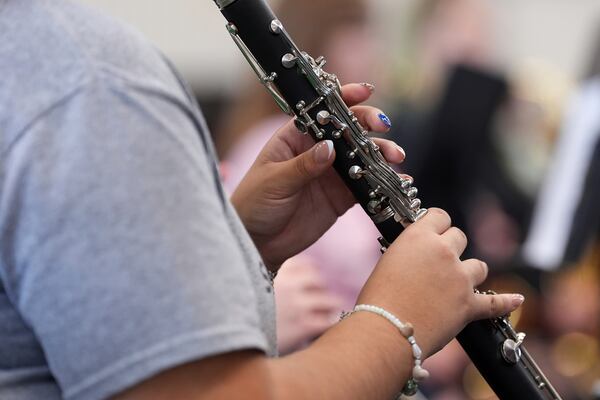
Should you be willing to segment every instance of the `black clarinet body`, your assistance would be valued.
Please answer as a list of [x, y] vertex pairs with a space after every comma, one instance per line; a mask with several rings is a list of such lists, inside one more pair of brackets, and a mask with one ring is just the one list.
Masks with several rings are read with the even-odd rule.
[[[367, 133], [341, 99], [339, 82], [335, 76], [323, 70], [324, 58], [315, 59], [298, 48], [264, 0], [214, 0], [227, 20], [227, 29], [250, 64], [283, 111], [294, 117], [298, 129], [309, 134], [317, 141], [332, 139], [337, 154], [334, 167], [353, 193], [357, 200], [376, 225], [382, 236], [379, 240], [383, 251], [399, 236], [405, 226], [417, 220], [425, 214], [411, 179], [398, 176], [385, 160], [374, 143], [368, 138]], [[529, 400], [561, 399], [522, 345], [525, 334], [515, 332], [506, 317], [470, 323], [456, 338], [500, 400], [524, 399]]]
[[[273, 81], [287, 104], [296, 105], [303, 101], [307, 106], [318, 99], [319, 95], [307, 79], [300, 79], [295, 68], [288, 69], [281, 64], [281, 57], [274, 56], [274, 54], [289, 54], [289, 46], [269, 30], [271, 23], [275, 18], [267, 4], [261, 1], [236, 1], [229, 6], [222, 10], [223, 15], [236, 27], [245, 44], [262, 67], [270, 75], [274, 73], [278, 77]], [[346, 174], [341, 176], [362, 205], [367, 201], [368, 187], [366, 183], [360, 180], [353, 180]], [[347, 170], [353, 165], [347, 157], [336, 157], [334, 166], [338, 171]], [[341, 148], [335, 145], [337, 154], [345, 154], [352, 149], [348, 146]], [[312, 119], [316, 120], [317, 108], [307, 111]], [[256, 29], [257, 25], [268, 27], [262, 30]], [[329, 127], [322, 127], [327, 131]], [[284, 112], [291, 113], [285, 109]]]

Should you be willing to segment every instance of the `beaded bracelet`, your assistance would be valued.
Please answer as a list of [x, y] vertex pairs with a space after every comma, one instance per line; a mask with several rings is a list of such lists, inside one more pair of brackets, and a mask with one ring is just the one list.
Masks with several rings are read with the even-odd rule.
[[429, 372], [422, 367], [422, 352], [414, 337], [414, 327], [409, 323], [404, 323], [395, 316], [383, 308], [372, 305], [362, 304], [356, 305], [353, 311], [349, 313], [342, 313], [342, 319], [355, 312], [362, 311], [366, 311], [374, 313], [383, 317], [392, 323], [408, 341], [412, 350], [414, 361], [414, 366], [412, 372], [412, 378], [409, 379], [403, 388], [401, 394], [396, 398], [400, 399], [401, 395], [412, 396], [417, 393], [418, 382], [419, 382], [429, 377]]

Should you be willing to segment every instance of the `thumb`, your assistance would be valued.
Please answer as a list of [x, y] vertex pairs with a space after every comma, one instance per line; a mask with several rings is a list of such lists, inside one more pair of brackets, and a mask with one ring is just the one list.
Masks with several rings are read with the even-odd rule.
[[287, 186], [293, 189], [298, 189], [323, 174], [333, 163], [335, 151], [332, 140], [325, 140], [319, 142], [310, 149], [294, 158], [282, 163], [283, 177]]

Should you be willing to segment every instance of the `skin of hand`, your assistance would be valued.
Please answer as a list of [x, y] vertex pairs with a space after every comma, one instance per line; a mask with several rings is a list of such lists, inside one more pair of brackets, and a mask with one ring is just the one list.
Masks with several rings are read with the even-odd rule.
[[500, 316], [517, 308], [524, 300], [523, 296], [516, 294], [503, 294], [497, 295], [475, 294], [474, 289], [486, 279], [488, 270], [486, 263], [476, 259], [461, 260], [460, 256], [466, 247], [467, 240], [463, 232], [452, 226], [450, 218], [445, 211], [432, 207], [423, 218], [409, 226], [402, 234], [403, 240], [396, 240], [381, 259], [359, 296], [358, 302], [376, 305], [387, 309], [403, 321], [411, 322], [415, 329], [415, 335], [426, 357], [444, 347], [469, 321]]
[[[356, 312], [328, 330], [307, 348], [284, 357], [270, 359], [259, 352], [250, 350], [237, 351], [203, 359], [168, 370], [114, 397], [119, 400], [166, 400], [181, 399], [192, 400], [245, 398], [260, 399], [326, 399], [330, 400], [355, 399], [390, 399], [397, 394], [410, 375], [414, 362], [408, 342], [390, 322], [378, 315], [367, 312]], [[487, 266], [479, 260], [460, 261], [459, 257], [466, 245], [466, 238], [461, 231], [450, 226], [450, 219], [444, 211], [431, 208], [427, 215], [407, 228], [391, 245], [376, 267], [360, 295], [358, 302], [372, 304], [385, 308], [402, 320], [413, 323], [417, 340], [426, 358], [442, 347], [469, 322], [475, 319], [497, 317], [513, 311], [524, 299], [518, 295], [478, 295], [472, 291], [487, 275]]]
[[[280, 129], [266, 145], [230, 199], [270, 270], [276, 270], [282, 262], [311, 245], [346, 211], [356, 202], [353, 196], [331, 166], [336, 155], [330, 141], [322, 141], [316, 144], [310, 136], [300, 134], [291, 121]], [[373, 107], [355, 105], [368, 99], [372, 93], [367, 86], [349, 83], [342, 88], [342, 96], [365, 128], [373, 132], [387, 132], [390, 128], [378, 117], [383, 112]], [[404, 158], [404, 151], [391, 141], [375, 139], [387, 160], [392, 163], [401, 163]]]
[[283, 263], [274, 282], [276, 309], [278, 347], [280, 354], [286, 354], [300, 347], [321, 334], [335, 322], [341, 311], [341, 300], [329, 292], [315, 262], [309, 257], [300, 255], [292, 258]]
[[[389, 321], [373, 313], [357, 312], [330, 328], [307, 348], [284, 357], [270, 359], [260, 352], [250, 349], [221, 354], [172, 368], [149, 379], [114, 397], [119, 400], [208, 399], [254, 398], [259, 399], [388, 399], [396, 395], [410, 376], [414, 362], [408, 342]], [[475, 294], [473, 290], [487, 276], [487, 264], [475, 259], [461, 261], [460, 256], [466, 246], [466, 237], [459, 229], [452, 227], [449, 216], [443, 210], [431, 209], [422, 219], [409, 226], [391, 245], [378, 263], [359, 296], [358, 303], [372, 304], [386, 309], [402, 320], [413, 324], [417, 341], [425, 358], [443, 347], [471, 320], [502, 316], [512, 311], [523, 302], [523, 296], [510, 294], [490, 295]], [[330, 167], [334, 156], [325, 143], [314, 145], [307, 136], [300, 136], [290, 123], [278, 132], [265, 148], [232, 198], [242, 219], [264, 257], [275, 267], [313, 242], [345, 211], [354, 203], [353, 197]], [[385, 131], [376, 109], [358, 106], [353, 109], [363, 125], [374, 131]], [[344, 87], [344, 98], [350, 105], [366, 100], [371, 92], [360, 84]], [[380, 140], [379, 145], [389, 162], [401, 162], [405, 156], [394, 143]]]

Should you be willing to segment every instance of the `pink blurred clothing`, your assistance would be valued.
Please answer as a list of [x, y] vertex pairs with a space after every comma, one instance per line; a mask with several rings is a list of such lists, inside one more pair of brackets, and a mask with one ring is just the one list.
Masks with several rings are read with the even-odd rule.
[[[310, 257], [318, 267], [330, 291], [341, 298], [345, 310], [350, 310], [354, 305], [358, 294], [376, 263], [380, 255], [377, 239], [378, 233], [372, 222], [358, 204], [339, 218], [333, 227], [301, 255]], [[275, 116], [258, 123], [249, 131], [243, 135], [224, 161], [224, 185], [229, 192], [233, 192], [264, 146], [274, 132], [287, 122], [288, 116]]]

